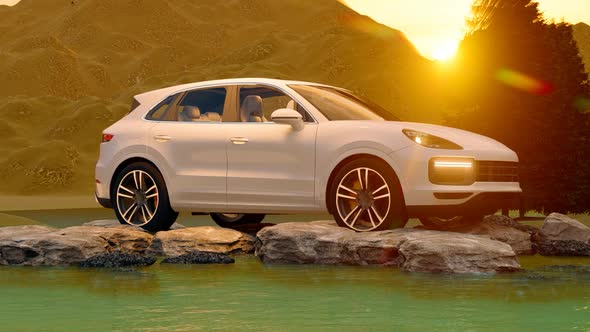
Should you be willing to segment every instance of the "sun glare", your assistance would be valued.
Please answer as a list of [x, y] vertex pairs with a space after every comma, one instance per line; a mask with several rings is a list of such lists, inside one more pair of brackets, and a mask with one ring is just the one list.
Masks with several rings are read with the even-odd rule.
[[446, 40], [440, 42], [433, 46], [431, 53], [431, 57], [435, 60], [440, 61], [447, 61], [452, 59], [455, 55], [457, 51], [458, 47], [458, 41], [454, 40]]

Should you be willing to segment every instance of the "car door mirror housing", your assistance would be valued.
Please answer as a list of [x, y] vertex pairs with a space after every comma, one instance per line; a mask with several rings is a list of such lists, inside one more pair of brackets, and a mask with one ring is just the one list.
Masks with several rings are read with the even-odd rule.
[[271, 115], [271, 120], [276, 123], [281, 124], [286, 124], [291, 125], [294, 129], [298, 131], [304, 129], [304, 124], [302, 116], [298, 111], [292, 109], [285, 108], [279, 109], [274, 111]]

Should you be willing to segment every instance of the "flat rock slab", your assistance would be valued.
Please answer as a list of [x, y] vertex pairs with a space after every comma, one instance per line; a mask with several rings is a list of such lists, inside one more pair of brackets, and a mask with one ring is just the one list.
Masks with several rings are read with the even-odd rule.
[[62, 229], [57, 229], [41, 226], [0, 227], [0, 265], [67, 265], [76, 264], [86, 259], [103, 253], [115, 251], [138, 254], [143, 254], [152, 243], [152, 235], [131, 229], [109, 228], [90, 226], [79, 226]]
[[306, 223], [285, 223], [263, 229], [257, 235], [260, 242], [255, 253], [264, 263], [303, 264], [389, 265], [396, 265], [405, 271], [416, 272], [457, 273], [488, 273], [520, 270], [520, 266], [514, 251], [509, 245], [484, 236], [417, 229], [402, 229], [365, 233], [359, 233], [337, 226], [334, 222], [321, 221]]
[[192, 227], [176, 230], [158, 232], [154, 237], [151, 245], [149, 249], [149, 253], [155, 255], [159, 255], [171, 257], [186, 254], [195, 251], [203, 251], [230, 254], [228, 253], [251, 253], [254, 249], [254, 237], [235, 230], [209, 226], [203, 226], [201, 227]]

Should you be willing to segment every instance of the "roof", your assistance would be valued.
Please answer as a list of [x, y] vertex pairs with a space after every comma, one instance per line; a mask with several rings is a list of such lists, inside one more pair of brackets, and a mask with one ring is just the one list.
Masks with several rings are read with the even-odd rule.
[[274, 85], [298, 84], [315, 85], [325, 86], [323, 84], [301, 81], [276, 79], [260, 78], [235, 78], [231, 79], [225, 79], [196, 82], [173, 86], [151, 91], [136, 95], [134, 99], [138, 100], [142, 104], [147, 102], [154, 103], [171, 94], [178, 92], [195, 88], [204, 87], [212, 85], [239, 84], [250, 84], [254, 83], [256, 84], [263, 83]]

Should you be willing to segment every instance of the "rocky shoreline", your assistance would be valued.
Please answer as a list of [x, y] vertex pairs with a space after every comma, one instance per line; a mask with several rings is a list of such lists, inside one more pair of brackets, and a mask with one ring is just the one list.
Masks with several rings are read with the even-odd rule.
[[311, 264], [396, 266], [407, 272], [452, 273], [490, 273], [520, 271], [519, 255], [590, 256], [590, 227], [564, 215], [553, 213], [546, 218], [541, 228], [523, 225], [507, 217], [494, 215], [476, 223], [465, 222], [441, 229], [428, 229], [420, 227], [365, 233], [358, 233], [339, 227], [332, 221], [298, 222], [260, 225], [259, 229], [238, 230], [207, 226], [199, 227], [185, 227], [177, 224], [171, 230], [151, 234], [138, 227], [120, 225], [116, 220], [101, 220], [78, 226], [58, 229], [37, 225], [0, 227], [0, 265], [47, 266], [76, 265], [91, 267], [141, 266], [150, 265], [157, 261], [152, 257], [164, 257], [165, 263], [230, 263], [234, 261], [227, 255], [254, 254], [266, 264]]

